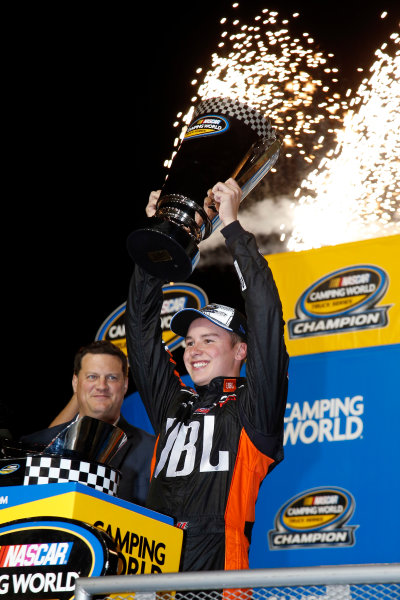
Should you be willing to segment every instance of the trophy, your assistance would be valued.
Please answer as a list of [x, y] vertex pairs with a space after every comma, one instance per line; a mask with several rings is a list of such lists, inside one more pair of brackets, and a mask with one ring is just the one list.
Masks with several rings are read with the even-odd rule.
[[97, 419], [88, 416], [84, 416], [67, 425], [44, 449], [43, 453], [98, 462], [108, 464], [118, 451], [127, 442], [127, 435], [118, 427]]
[[281, 143], [269, 120], [261, 113], [247, 104], [228, 98], [211, 98], [201, 102], [195, 108], [192, 120], [186, 131], [181, 144], [175, 156], [158, 200], [155, 215], [147, 219], [128, 236], [127, 245], [128, 251], [133, 260], [149, 273], [167, 281], [186, 280], [196, 267], [200, 257], [198, 245], [222, 225], [214, 205], [205, 207], [204, 203], [208, 190], [219, 181], [225, 181], [231, 177], [235, 178], [242, 190], [242, 201], [262, 179], [278, 159]]

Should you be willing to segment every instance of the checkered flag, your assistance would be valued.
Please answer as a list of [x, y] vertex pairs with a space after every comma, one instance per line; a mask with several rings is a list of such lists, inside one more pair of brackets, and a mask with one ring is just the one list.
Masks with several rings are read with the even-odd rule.
[[69, 482], [77, 482], [86, 485], [109, 495], [116, 496], [117, 494], [120, 476], [119, 472], [107, 465], [102, 465], [97, 463], [59, 457], [57, 456], [28, 456], [26, 460], [26, 467], [23, 485], [43, 484]]

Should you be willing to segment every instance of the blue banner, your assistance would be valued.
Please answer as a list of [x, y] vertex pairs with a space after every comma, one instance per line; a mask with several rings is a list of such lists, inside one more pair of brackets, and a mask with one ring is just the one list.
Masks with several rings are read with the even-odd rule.
[[400, 345], [385, 346], [295, 357], [291, 359], [289, 393], [285, 422], [285, 460], [264, 480], [258, 499], [250, 555], [250, 566], [254, 568], [399, 562], [398, 538], [400, 531], [399, 500], [400, 486], [398, 463], [400, 446], [398, 430], [400, 419], [400, 398], [397, 375], [400, 362]]

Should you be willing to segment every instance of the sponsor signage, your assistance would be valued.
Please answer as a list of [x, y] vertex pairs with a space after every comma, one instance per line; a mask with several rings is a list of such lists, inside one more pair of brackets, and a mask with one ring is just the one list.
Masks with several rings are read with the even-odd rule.
[[213, 135], [223, 133], [229, 129], [229, 122], [225, 117], [218, 115], [210, 114], [199, 118], [192, 122], [185, 133], [184, 140], [188, 139]]
[[102, 519], [94, 522], [94, 526], [105, 530], [116, 543], [120, 560], [120, 574], [128, 574], [161, 573], [165, 570], [167, 546], [167, 540], [156, 539], [152, 536], [147, 535], [140, 533], [140, 529], [131, 526], [127, 528], [126, 524], [118, 525], [115, 523], [105, 523]]
[[354, 531], [357, 526], [346, 526], [354, 511], [355, 503], [353, 497], [348, 491], [334, 487], [315, 488], [302, 493], [292, 498], [281, 507], [275, 518], [275, 529], [269, 532], [268, 537], [270, 550], [274, 550], [325, 547], [354, 546]]
[[[118, 558], [118, 574], [136, 574], [170, 572], [179, 571], [182, 537], [182, 531], [174, 527], [172, 518], [120, 499], [110, 496], [81, 484], [71, 482], [6, 488], [2, 489], [4, 501], [0, 511], [0, 522], [6, 524], [22, 516], [36, 520], [51, 517], [56, 520], [73, 519], [73, 523], [88, 524], [89, 531], [93, 528], [107, 539], [113, 540], [115, 552]], [[7, 541], [11, 546], [23, 543], [18, 541]], [[80, 576], [93, 576], [94, 571]], [[49, 543], [47, 539], [39, 543]], [[87, 544], [81, 552], [86, 552]], [[4, 545], [0, 538], [0, 546]], [[82, 530], [81, 535], [87, 535]]]
[[400, 495], [400, 479], [396, 477], [399, 448], [398, 424], [400, 417], [400, 408], [398, 388], [398, 366], [400, 362], [400, 344], [386, 345], [291, 357], [289, 368], [289, 392], [284, 421], [284, 444], [285, 460], [263, 481], [257, 501], [250, 553], [250, 568], [269, 568], [353, 564], [397, 563], [399, 554], [396, 532], [400, 531], [400, 515], [398, 509], [398, 499]]
[[388, 322], [387, 312], [390, 306], [375, 306], [381, 300], [387, 290], [389, 282], [388, 276], [381, 268], [371, 265], [354, 265], [343, 269], [330, 273], [314, 283], [302, 294], [297, 303], [295, 310], [297, 318], [288, 320], [289, 339], [295, 339], [299, 337], [329, 335], [339, 333], [387, 326]]
[[285, 335], [289, 356], [400, 343], [400, 266], [397, 258], [400, 253], [400, 236], [396, 235], [295, 253], [284, 253], [267, 256], [281, 297], [285, 322]]
[[[191, 308], [200, 309], [208, 303], [208, 298], [204, 291], [196, 285], [190, 284], [173, 284], [171, 283], [163, 286], [163, 302], [161, 312], [161, 326], [163, 334], [163, 340], [171, 351], [183, 344], [183, 337], [175, 335], [170, 329], [170, 323], [173, 316], [177, 311], [186, 308]], [[96, 335], [96, 340], [102, 340], [106, 339], [112, 342], [116, 345], [127, 355], [125, 324], [125, 319], [126, 303], [123, 303], [109, 315], [100, 327]]]
[[65, 600], [73, 598], [75, 581], [78, 577], [109, 575], [118, 574], [118, 557], [115, 544], [109, 536], [95, 527], [70, 519], [44, 516], [13, 521], [0, 527], [0, 595], [8, 599], [40, 599]]
[[20, 467], [22, 465], [15, 463], [8, 463], [8, 461], [7, 460], [7, 464], [1, 467], [0, 470], [0, 475], [10, 475], [17, 471]]
[[364, 426], [364, 397], [360, 393], [352, 396], [348, 395], [343, 397], [323, 398], [310, 401], [306, 400], [300, 402], [289, 397], [286, 407], [286, 412], [284, 420], [284, 445], [295, 445], [299, 443], [307, 444], [330, 442], [340, 442], [358, 439], [362, 437]]

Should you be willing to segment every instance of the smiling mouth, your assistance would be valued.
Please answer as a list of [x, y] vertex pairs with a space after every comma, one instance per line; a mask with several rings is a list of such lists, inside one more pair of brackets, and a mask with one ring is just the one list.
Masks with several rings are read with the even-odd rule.
[[203, 361], [199, 361], [191, 364], [194, 369], [200, 369], [205, 367], [210, 363]]

